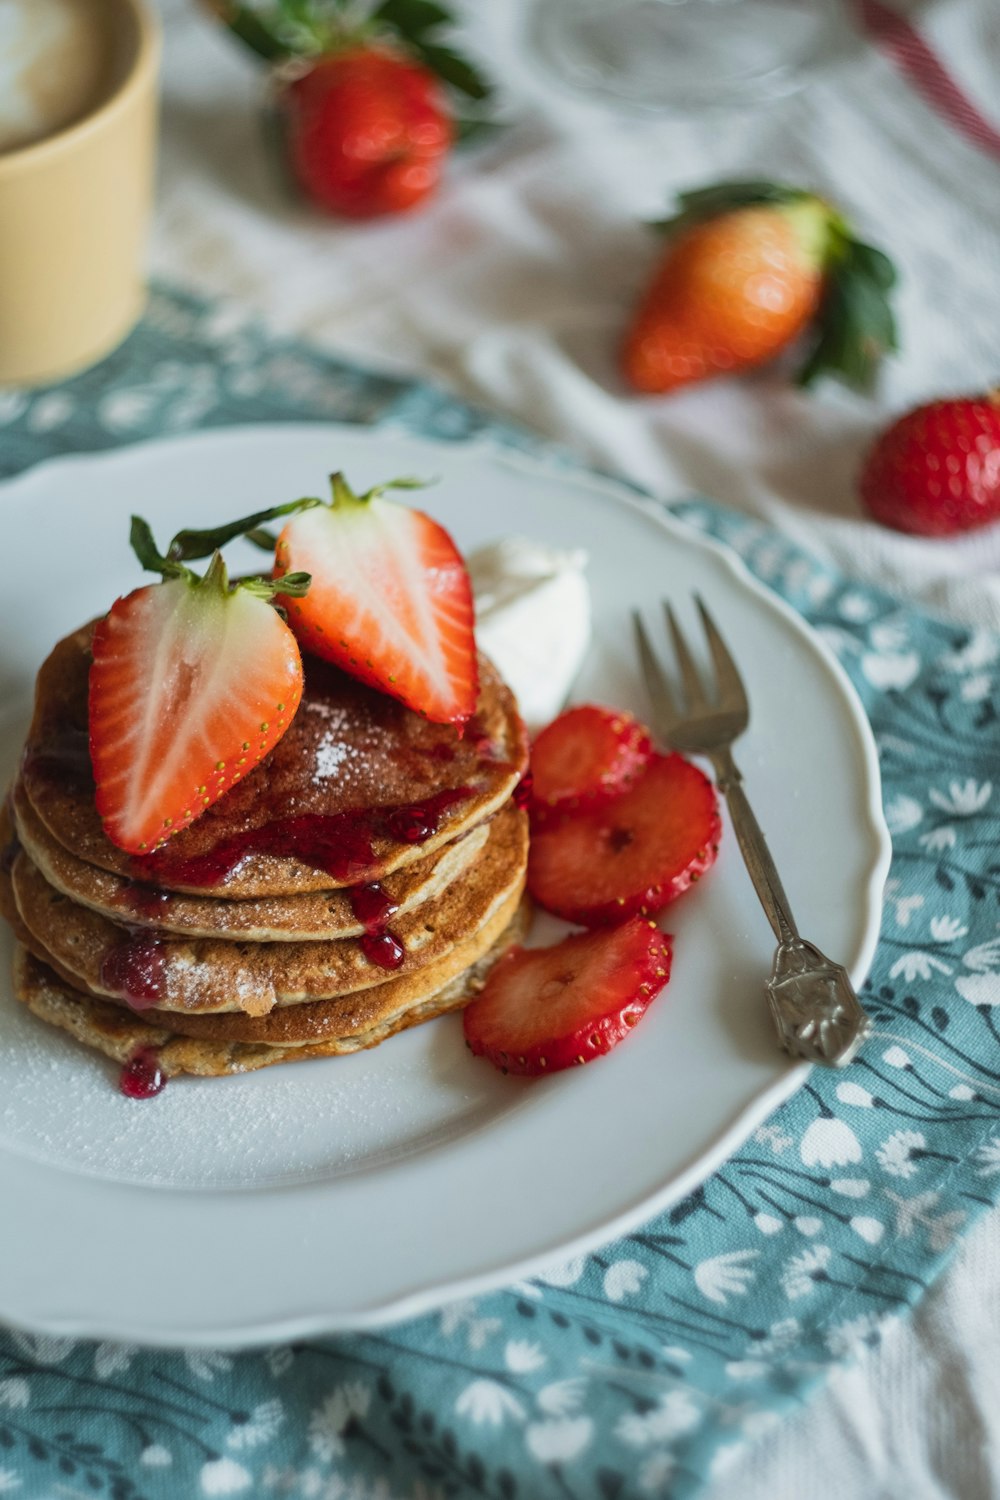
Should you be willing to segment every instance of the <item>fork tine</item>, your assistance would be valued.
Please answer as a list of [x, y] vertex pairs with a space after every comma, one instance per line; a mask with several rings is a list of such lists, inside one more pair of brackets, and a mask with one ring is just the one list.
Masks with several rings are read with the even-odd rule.
[[731, 708], [747, 708], [747, 695], [742, 679], [717, 626], [700, 596], [696, 594], [695, 598], [715, 668], [719, 702]]
[[672, 609], [669, 603], [664, 602], [664, 609], [684, 687], [689, 710], [703, 706], [706, 701], [706, 696], [698, 671]]
[[654, 652], [642, 618], [637, 610], [633, 610], [633, 621], [638, 652], [645, 682], [652, 703], [659, 733], [666, 734], [678, 717], [678, 709], [658, 660]]

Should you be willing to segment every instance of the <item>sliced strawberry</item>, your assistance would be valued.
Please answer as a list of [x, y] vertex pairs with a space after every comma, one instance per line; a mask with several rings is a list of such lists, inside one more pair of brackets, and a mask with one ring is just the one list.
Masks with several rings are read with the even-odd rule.
[[96, 785], [96, 804], [111, 842], [131, 853], [149, 853], [194, 819], [259, 762], [284, 733], [296, 712], [302, 693], [302, 665], [296, 638], [266, 598], [269, 584], [230, 587], [218, 553], [203, 580], [178, 567], [180, 575], [138, 589], [118, 601], [95, 629], [89, 687], [90, 750]]
[[709, 780], [682, 756], [654, 755], [636, 781], [621, 795], [593, 810], [560, 816], [536, 830], [532, 837], [527, 883], [534, 899], [549, 911], [568, 920], [592, 927], [617, 923], [637, 913], [654, 914], [681, 894], [710, 867], [716, 856], [721, 829], [716, 794]]
[[671, 940], [648, 921], [636, 918], [612, 931], [572, 935], [550, 948], [510, 950], [494, 967], [481, 994], [463, 1013], [466, 1043], [475, 1054], [484, 1056], [505, 1072], [528, 1075], [553, 1072], [592, 1060], [611, 1050], [637, 1022], [670, 976]]
[[334, 475], [332, 504], [320, 504], [294, 517], [281, 532], [276, 549], [275, 578], [300, 569], [313, 577], [305, 598], [284, 600], [290, 624], [305, 649], [333, 662], [358, 679], [394, 697], [434, 722], [463, 725], [473, 714], [478, 688], [471, 588], [464, 563], [448, 533], [424, 513], [380, 497], [383, 486], [356, 497], [341, 476]]
[[652, 752], [649, 732], [627, 713], [586, 704], [566, 711], [539, 733], [532, 747], [533, 811], [539, 817], [552, 812], [594, 807], [623, 791], [647, 763]]

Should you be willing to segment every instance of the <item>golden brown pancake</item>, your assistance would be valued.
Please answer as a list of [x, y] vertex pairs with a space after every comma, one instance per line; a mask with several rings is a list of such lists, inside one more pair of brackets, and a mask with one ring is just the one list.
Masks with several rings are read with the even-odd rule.
[[[32, 948], [87, 992], [145, 1009], [152, 1003], [164, 1011], [268, 1013], [272, 1008], [343, 995], [385, 983], [387, 970], [366, 953], [366, 943], [353, 938], [314, 942], [245, 943], [223, 940], [134, 935], [96, 912], [72, 901], [50, 886], [22, 848], [14, 857], [9, 877], [20, 918], [33, 939]], [[389, 930], [405, 951], [395, 974], [403, 979], [445, 956], [455, 946], [476, 936], [499, 908], [523, 890], [528, 848], [527, 815], [509, 803], [489, 824], [487, 840], [471, 868], [434, 901], [390, 918]]]
[[[14, 985], [16, 997], [41, 1019], [70, 1033], [79, 1041], [124, 1064], [140, 1049], [154, 1048], [160, 1069], [168, 1076], [184, 1073], [214, 1076], [252, 1071], [272, 1064], [352, 1052], [377, 1045], [392, 1034], [466, 1004], [481, 988], [492, 966], [511, 944], [522, 939], [529, 917], [524, 903], [499, 910], [490, 926], [490, 945], [465, 967], [443, 978], [458, 954], [422, 971], [422, 981], [428, 987], [437, 979], [438, 987], [419, 995], [412, 980], [394, 980], [380, 987], [381, 1010], [369, 1009], [350, 1030], [316, 1039], [287, 1040], [271, 1045], [261, 1042], [188, 1037], [143, 1021], [129, 1011], [75, 990], [20, 944], [15, 954]], [[313, 1007], [296, 1007], [290, 1015]]]
[[[81, 861], [58, 843], [37, 816], [19, 781], [11, 794], [17, 836], [32, 862], [54, 890], [118, 923], [191, 937], [213, 937], [248, 942], [329, 940], [360, 935], [364, 929], [351, 908], [351, 888], [239, 900], [220, 897], [176, 894], [138, 883]], [[473, 863], [489, 834], [489, 823], [483, 823], [439, 850], [387, 876], [381, 884], [387, 899], [402, 913], [427, 902], [433, 901]]]
[[373, 881], [424, 857], [485, 820], [509, 799], [527, 764], [526, 736], [512, 695], [486, 658], [480, 658], [480, 694], [476, 713], [462, 737], [450, 726], [437, 725], [316, 658], [306, 655], [304, 696], [290, 728], [263, 761], [162, 849], [146, 858], [131, 858], [106, 838], [96, 809], [89, 753], [87, 695], [92, 624], [61, 640], [40, 669], [22, 772], [23, 787], [38, 816], [58, 843], [82, 860], [119, 875], [152, 883], [169, 890], [238, 898], [293, 894]]

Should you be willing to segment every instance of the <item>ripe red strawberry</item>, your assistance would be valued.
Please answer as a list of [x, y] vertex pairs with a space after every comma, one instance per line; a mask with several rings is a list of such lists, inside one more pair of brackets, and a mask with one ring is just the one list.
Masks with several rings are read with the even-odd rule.
[[585, 704], [566, 711], [539, 733], [531, 749], [532, 811], [536, 817], [592, 806], [606, 801], [624, 789], [648, 761], [652, 750], [648, 731], [627, 713]]
[[275, 74], [276, 92], [291, 169], [306, 194], [323, 209], [361, 220], [411, 209], [432, 195], [456, 135], [467, 136], [484, 121], [458, 118], [456, 95], [481, 103], [492, 91], [476, 69], [440, 39], [454, 19], [438, 0], [380, 0], [363, 7], [321, 0], [271, 0], [270, 4], [240, 0], [204, 0], [237, 36], [270, 63], [283, 64]]
[[180, 567], [165, 581], [140, 588], [118, 601], [95, 629], [89, 687], [90, 748], [96, 786], [96, 804], [109, 839], [128, 853], [149, 853], [190, 823], [258, 762], [282, 736], [296, 712], [302, 693], [302, 664], [296, 639], [266, 597], [268, 585], [230, 586], [219, 554], [202, 580]]
[[689, 888], [714, 863], [721, 831], [716, 794], [709, 780], [681, 755], [655, 755], [629, 788], [612, 800], [592, 810], [566, 815], [535, 829], [532, 837], [528, 871], [528, 887], [535, 900], [553, 914], [588, 927], [612, 925], [636, 914], [654, 914]]
[[947, 536], [1000, 520], [1000, 389], [981, 397], [938, 400], [917, 408], [902, 416], [878, 437], [866, 459], [860, 479], [860, 495], [866, 510], [879, 522], [902, 531], [933, 537]]
[[585, 1063], [610, 1051], [641, 1018], [653, 998], [668, 982], [671, 959], [670, 939], [649, 922], [636, 918], [612, 931], [571, 935], [551, 948], [511, 950], [495, 965], [480, 996], [464, 1010], [464, 1035], [471, 1050], [510, 1074], [538, 1075]]
[[811, 328], [811, 350], [800, 376], [804, 384], [825, 370], [855, 385], [866, 385], [882, 353], [895, 348], [895, 332], [887, 295], [895, 279], [893, 266], [881, 252], [857, 240], [844, 219], [825, 201], [805, 191], [767, 182], [734, 182], [680, 195], [681, 212], [664, 226], [671, 238], [634, 315], [621, 352], [624, 378], [639, 392], [661, 393], [718, 375], [737, 372], [767, 363]]
[[285, 87], [283, 99], [290, 162], [298, 182], [316, 205], [343, 216], [361, 219], [402, 212], [416, 206], [436, 190], [454, 135], [444, 90], [429, 68], [384, 47], [364, 46], [322, 57]]
[[[425, 513], [383, 498], [384, 485], [356, 496], [341, 475], [332, 476], [332, 504], [320, 503], [290, 520], [277, 540], [275, 578], [300, 569], [313, 577], [305, 598], [283, 599], [291, 626], [304, 648], [333, 662], [357, 678], [398, 699], [432, 721], [463, 726], [475, 709], [478, 683], [471, 588], [465, 565], [448, 533]], [[399, 481], [392, 487], [413, 487], [412, 481]]]

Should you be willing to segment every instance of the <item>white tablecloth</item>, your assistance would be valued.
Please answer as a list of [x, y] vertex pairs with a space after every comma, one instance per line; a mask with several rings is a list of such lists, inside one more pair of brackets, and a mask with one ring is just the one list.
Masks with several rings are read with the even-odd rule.
[[[429, 375], [668, 497], [697, 491], [766, 517], [815, 551], [954, 618], [1000, 627], [1000, 527], [945, 545], [887, 534], [860, 517], [853, 482], [864, 447], [889, 414], [935, 394], [981, 390], [1000, 377], [1000, 153], [973, 141], [976, 109], [1000, 126], [1000, 13], [995, 0], [898, 1], [965, 96], [965, 108], [912, 48], [894, 54], [865, 36], [793, 98], [746, 111], [628, 118], [565, 92], [544, 76], [520, 45], [521, 4], [466, 5], [468, 40], [502, 84], [508, 127], [494, 142], [456, 162], [440, 199], [418, 216], [361, 226], [320, 220], [284, 193], [260, 140], [260, 78], [251, 60], [186, 0], [158, 0], [166, 23], [162, 168], [153, 246], [154, 272], [259, 312], [278, 330], [301, 334], [371, 365]], [[814, 186], [837, 201], [899, 264], [902, 354], [888, 365], [874, 399], [829, 388], [803, 395], [769, 373], [651, 400], [631, 398], [618, 378], [613, 351], [656, 250], [640, 221], [662, 215], [674, 189], [735, 175], [772, 175]], [[985, 1499], [1000, 1494], [1000, 1214], [992, 1213], [965, 1241], [956, 1262], [916, 1314], [860, 1365], [838, 1373], [807, 1409], [780, 1425], [711, 1496], [869, 1500]], [[964, 132], [942, 109], [966, 119]]]

